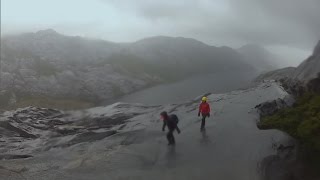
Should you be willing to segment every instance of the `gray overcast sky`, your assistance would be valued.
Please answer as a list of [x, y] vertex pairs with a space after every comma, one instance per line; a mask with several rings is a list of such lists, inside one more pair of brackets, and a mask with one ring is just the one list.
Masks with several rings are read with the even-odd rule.
[[248, 43], [258, 43], [277, 53], [291, 60], [288, 64], [295, 65], [310, 54], [315, 44], [320, 38], [320, 0], [160, 0], [45, 0], [1, 0], [1, 34], [17, 33], [52, 28], [62, 33], [70, 35], [79, 35], [94, 38], [100, 38], [117, 42], [123, 42], [134, 41], [145, 37], [161, 35], [191, 37], [211, 45], [220, 46], [226, 45], [236, 48]]

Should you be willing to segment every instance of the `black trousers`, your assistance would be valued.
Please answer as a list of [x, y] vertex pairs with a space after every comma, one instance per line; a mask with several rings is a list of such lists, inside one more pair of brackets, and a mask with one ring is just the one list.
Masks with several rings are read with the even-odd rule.
[[169, 144], [175, 144], [175, 139], [173, 134], [174, 130], [173, 128], [173, 130], [171, 129], [170, 128], [167, 134], [167, 137]]
[[204, 129], [205, 127], [205, 121], [207, 117], [207, 115], [202, 115], [201, 129]]

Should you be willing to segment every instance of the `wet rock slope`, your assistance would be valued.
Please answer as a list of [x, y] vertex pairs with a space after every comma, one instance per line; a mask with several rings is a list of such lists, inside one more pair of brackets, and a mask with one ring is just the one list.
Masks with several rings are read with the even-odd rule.
[[[225, 94], [213, 94], [208, 96], [214, 113], [207, 121], [206, 132], [200, 133], [200, 121], [196, 114], [199, 98], [185, 103], [162, 106], [146, 106], [139, 104], [118, 103], [105, 107], [100, 107], [79, 111], [61, 111], [57, 110], [31, 107], [6, 112], [1, 115], [0, 126], [1, 133], [0, 140], [0, 179], [20, 179], [37, 180], [44, 179], [48, 180], [59, 179], [97, 180], [144, 179], [178, 180], [199, 179], [260, 180], [263, 173], [262, 162], [265, 157], [275, 154], [274, 145], [284, 143], [290, 138], [282, 132], [275, 130], [261, 131], [255, 126], [259, 116], [254, 107], [263, 102], [283, 98], [288, 94], [276, 83], [264, 83], [250, 89], [235, 91]], [[157, 115], [163, 110], [177, 114], [180, 118], [179, 126], [183, 133], [176, 135], [176, 147], [168, 147], [165, 137], [165, 133], [161, 131], [162, 123]]]

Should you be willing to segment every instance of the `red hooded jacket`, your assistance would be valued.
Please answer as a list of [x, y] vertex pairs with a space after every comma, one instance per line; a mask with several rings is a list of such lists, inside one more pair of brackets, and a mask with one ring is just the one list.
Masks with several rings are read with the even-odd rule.
[[210, 105], [206, 102], [202, 102], [199, 107], [199, 113], [206, 115], [210, 113]]

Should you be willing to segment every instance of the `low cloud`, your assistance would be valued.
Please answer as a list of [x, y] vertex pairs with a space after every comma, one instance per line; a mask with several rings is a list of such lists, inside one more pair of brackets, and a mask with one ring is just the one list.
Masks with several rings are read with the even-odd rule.
[[[8, 31], [18, 31], [34, 29], [49, 28], [53, 28], [60, 32], [72, 35], [84, 35], [88, 37], [102, 38], [113, 41], [133, 41], [150, 36], [162, 35], [171, 36], [181, 36], [195, 38], [212, 45], [238, 47], [248, 43], [257, 43], [269, 47], [286, 47], [286, 49], [300, 49], [300, 52], [305, 52], [304, 55], [311, 52], [314, 46], [320, 38], [320, 0], [314, 0], [201, 0], [163, 0], [159, 1], [143, 0], [117, 0], [71, 1], [67, 4], [63, 3], [59, 0], [55, 3], [59, 6], [61, 11], [68, 15], [68, 22], [64, 21], [64, 17], [59, 17], [59, 14], [50, 14], [47, 16], [52, 18], [57, 17], [54, 22], [46, 21], [45, 7], [37, 7], [36, 0], [30, 0], [28, 9], [33, 12], [37, 9], [42, 9], [42, 14], [36, 15], [40, 17], [43, 21], [28, 25], [24, 24], [1, 24], [2, 28]], [[6, 9], [6, 12], [15, 11], [15, 9]], [[76, 11], [71, 10], [77, 7], [82, 7]], [[11, 22], [10, 19], [3, 19], [7, 22]], [[4, 0], [4, 2], [13, 2], [10, 0]], [[25, 17], [21, 15], [14, 19]], [[68, 12], [75, 12], [71, 14]]]

